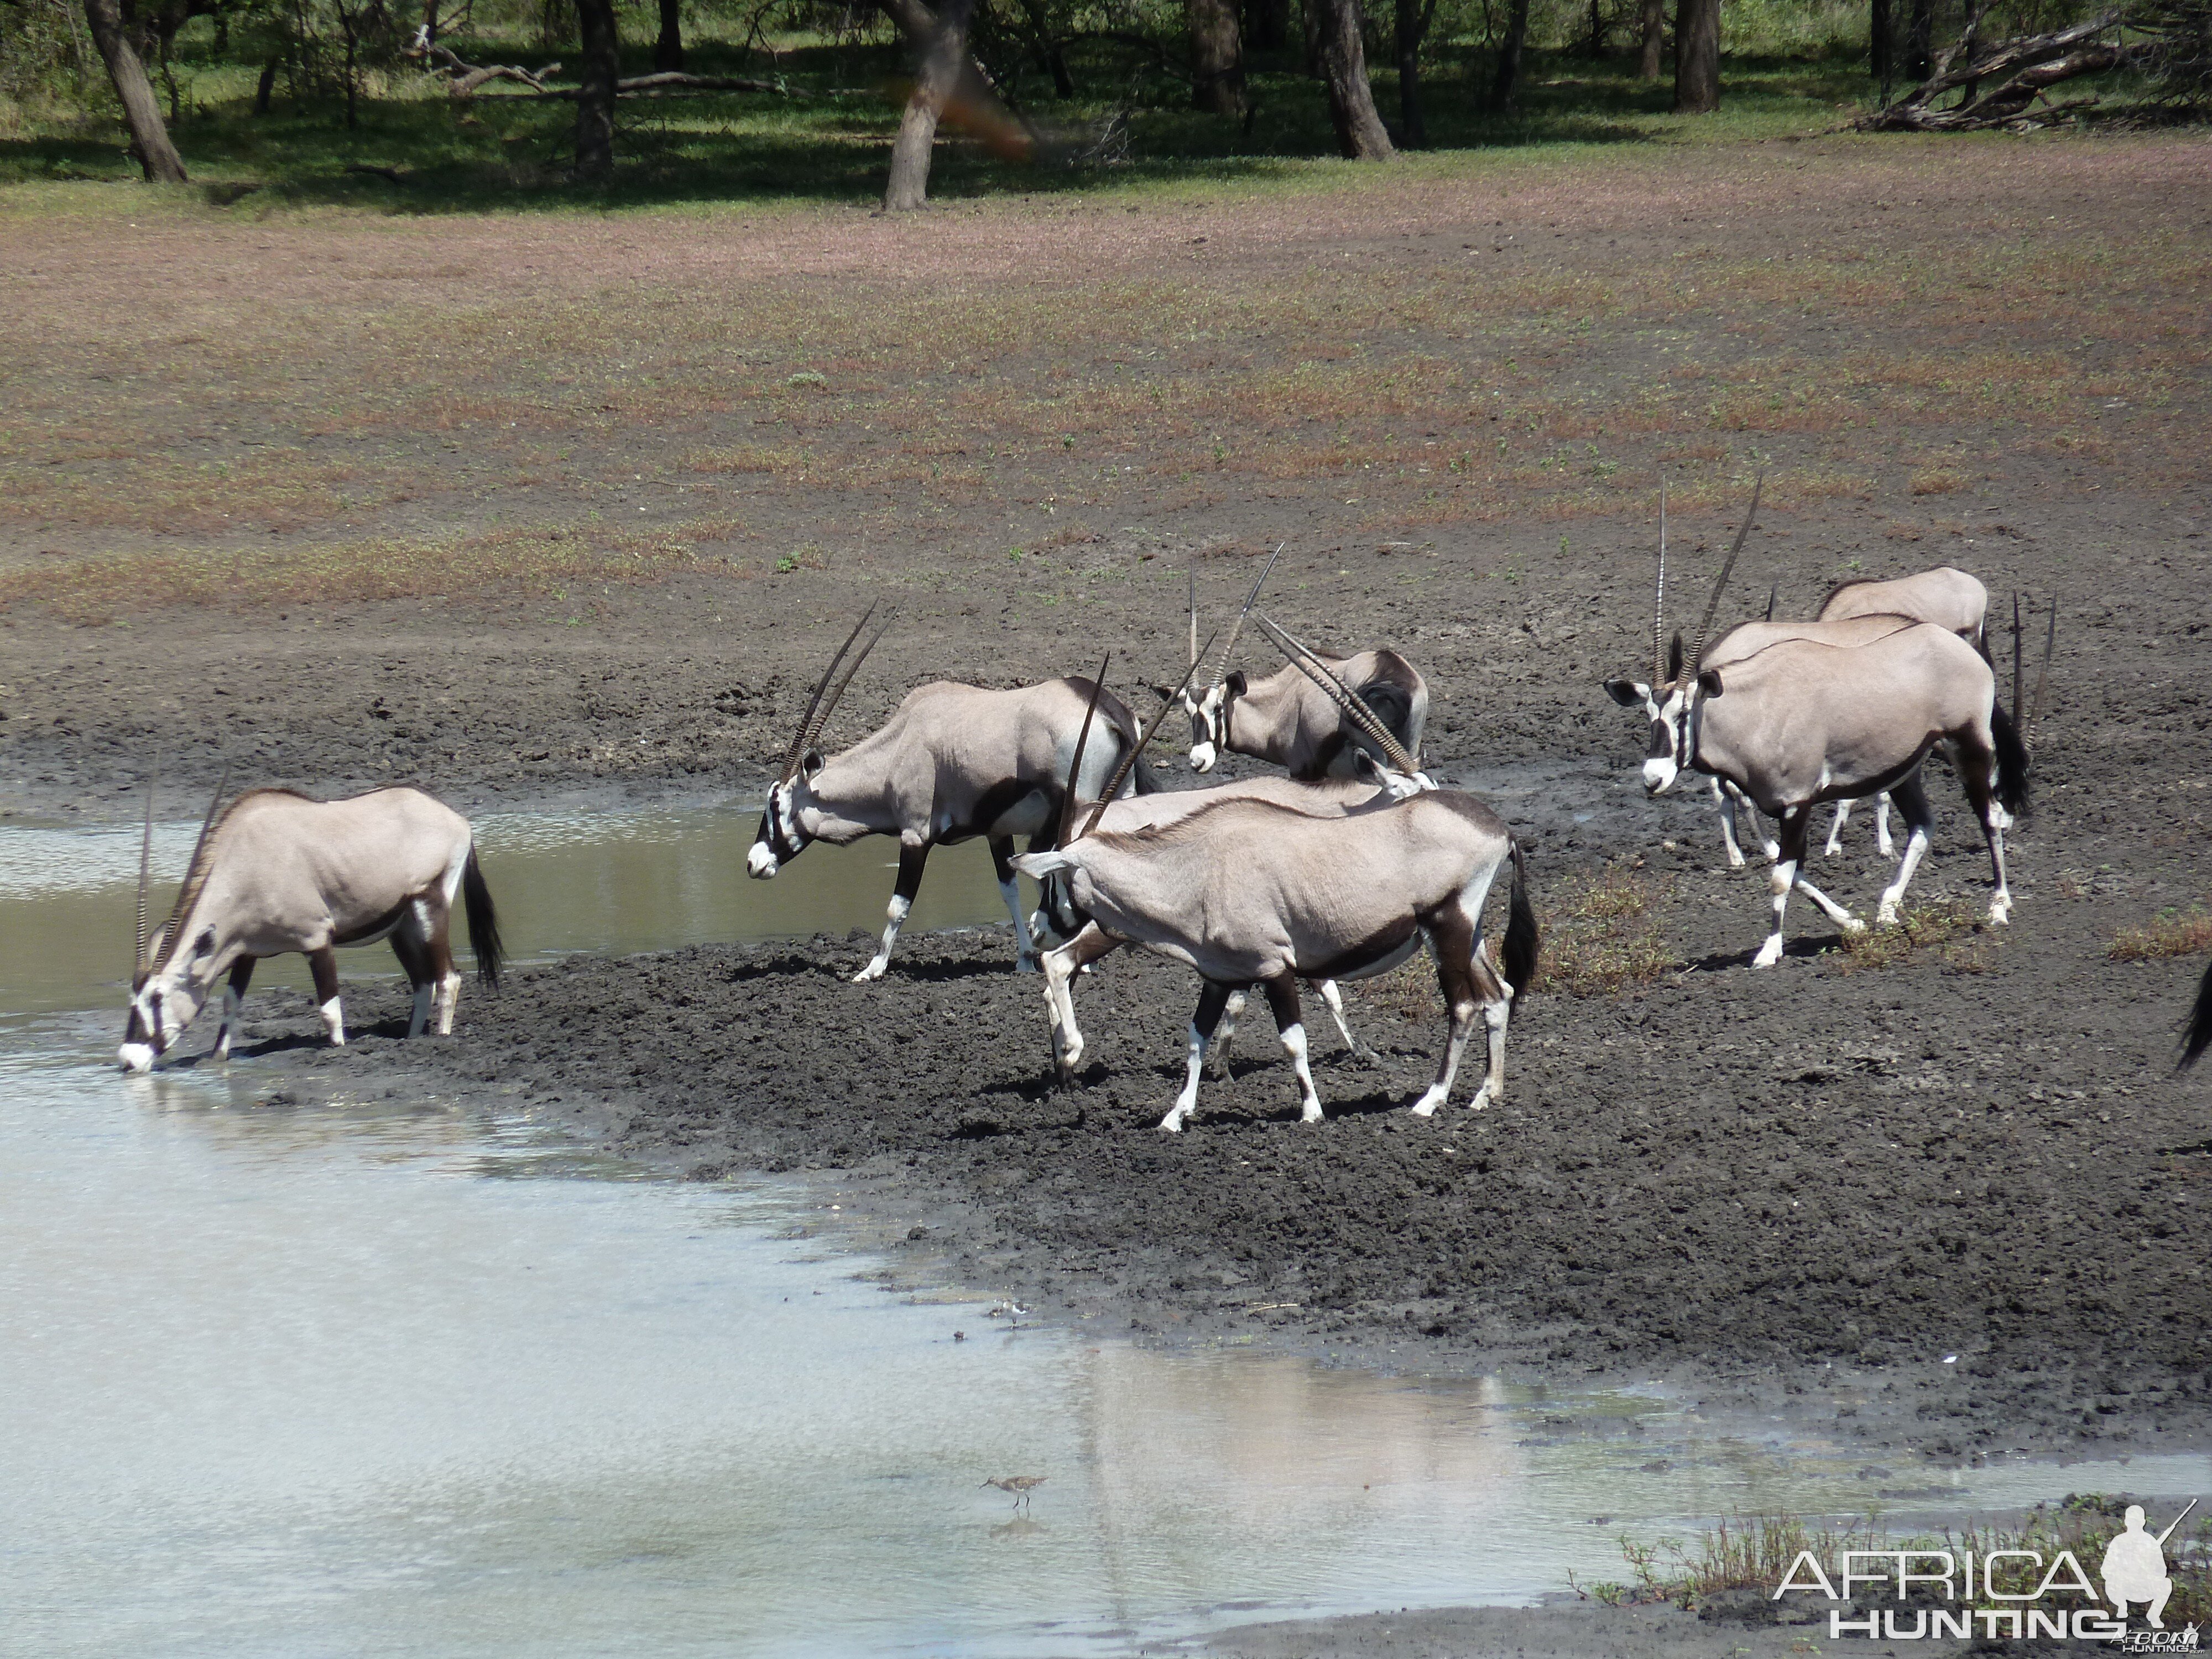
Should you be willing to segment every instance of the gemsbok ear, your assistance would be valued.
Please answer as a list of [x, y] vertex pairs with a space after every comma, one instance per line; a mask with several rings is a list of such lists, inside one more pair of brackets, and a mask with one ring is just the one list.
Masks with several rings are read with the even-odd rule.
[[1246, 694], [1248, 684], [1245, 673], [1240, 670], [1231, 672], [1225, 678], [1224, 684], [1231, 696], [1241, 697]]
[[1707, 670], [1700, 672], [1698, 678], [1698, 684], [1704, 696], [1708, 698], [1717, 698], [1723, 694], [1723, 684], [1719, 672], [1716, 670]]
[[803, 777], [811, 783], [822, 769], [824, 763], [824, 758], [819, 749], [810, 749], [802, 758], [800, 764], [800, 771]]
[[1648, 696], [1645, 688], [1624, 678], [1613, 678], [1603, 682], [1603, 689], [1616, 703], [1626, 708], [1640, 708], [1644, 705]]
[[213, 928], [204, 929], [195, 943], [194, 952], [195, 957], [207, 956], [214, 951], [216, 943]]

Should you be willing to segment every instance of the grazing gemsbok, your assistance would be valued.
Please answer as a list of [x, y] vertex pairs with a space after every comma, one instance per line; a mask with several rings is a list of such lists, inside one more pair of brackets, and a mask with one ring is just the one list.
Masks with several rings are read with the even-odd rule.
[[[1108, 798], [1095, 803], [1079, 834], [1102, 830], [1125, 834], [1159, 827], [1229, 799], [1260, 799], [1310, 816], [1348, 817], [1434, 787], [1364, 705], [1347, 705], [1349, 718], [1362, 723], [1395, 763], [1375, 763], [1363, 750], [1357, 752], [1365, 771], [1358, 779], [1325, 777], [1310, 781], [1271, 775], [1196, 789], [1112, 798], [1120, 774], [1108, 786]], [[1056, 945], [1078, 935], [1090, 918], [1075, 902], [1066, 875], [1051, 875], [1041, 883], [1040, 908], [1032, 919], [1032, 928]], [[1348, 1049], [1364, 1064], [1381, 1064], [1381, 1056], [1358, 1039], [1349, 1025], [1340, 990], [1333, 979], [1309, 980], [1321, 995]], [[1249, 994], [1241, 988], [1231, 994], [1212, 1048], [1213, 1075], [1220, 1076]], [[1059, 840], [1063, 845], [1076, 838], [1073, 822], [1079, 797], [1071, 790], [1066, 795]], [[1172, 694], [1135, 750], [1122, 760], [1125, 769], [1142, 752], [1177, 698]], [[1350, 699], [1348, 690], [1324, 679], [1329, 695]], [[1317, 660], [1309, 672], [1327, 674]]]
[[[1206, 774], [1226, 750], [1283, 766], [1294, 779], [1359, 775], [1354, 751], [1364, 748], [1377, 763], [1387, 758], [1359, 726], [1306, 676], [1290, 665], [1256, 683], [1227, 669], [1243, 624], [1275, 560], [1272, 557], [1256, 581], [1213, 662], [1211, 682], [1199, 697], [1186, 691], [1180, 701], [1193, 728], [1189, 759], [1194, 770]], [[1337, 680], [1350, 688], [1407, 754], [1420, 755], [1430, 696], [1424, 679], [1407, 660], [1395, 652], [1377, 649], [1322, 658]], [[1194, 590], [1190, 614], [1193, 666], [1199, 659]]]
[[[1036, 955], [1010, 863], [1015, 834], [1036, 836], [1055, 820], [1093, 684], [1075, 677], [1005, 691], [940, 681], [910, 691], [883, 727], [826, 762], [814, 744], [852, 678], [883, 634], [881, 626], [831, 688], [830, 680], [873, 612], [872, 607], [841, 647], [816, 687], [768, 797], [747, 865], [753, 878], [769, 878], [814, 840], [845, 846], [869, 835], [895, 835], [901, 843], [897, 874], [879, 949], [854, 978], [860, 983], [882, 976], [917, 892], [931, 848], [986, 836], [1016, 933], [1018, 971], [1035, 971]], [[1099, 700], [1109, 740], [1091, 745], [1081, 779], [1095, 793], [1118, 757], [1138, 742], [1133, 720], [1121, 701], [1107, 694]], [[1150, 774], [1139, 767], [1133, 787], [1150, 789]]]
[[2027, 756], [2012, 719], [1996, 703], [1990, 665], [1957, 635], [1938, 625], [1871, 617], [1838, 627], [1876, 629], [1877, 638], [1844, 645], [1790, 632], [1720, 666], [1698, 666], [1702, 644], [1735, 556], [1732, 550], [1710, 600], [1693, 648], [1686, 654], [1679, 632], [1662, 660], [1663, 592], [1655, 617], [1655, 684], [1611, 679], [1604, 687], [1619, 704], [1644, 710], [1651, 732], [1644, 776], [1648, 795], [1663, 794], [1686, 769], [1705, 772], [1733, 785], [1779, 823], [1778, 857], [1770, 877], [1774, 927], [1753, 965], [1771, 966], [1783, 952], [1783, 921], [1790, 892], [1800, 890], [1848, 931], [1863, 926], [1801, 877], [1812, 806], [1891, 790], [1911, 831], [1895, 881], [1882, 894], [1877, 921], [1891, 923], [1926, 845], [1934, 817], [1917, 771], [1930, 747], [1948, 743], [1972, 807], [1983, 823], [1996, 878], [1990, 921], [2006, 922], [2011, 905], [2002, 852], [2003, 807], [2015, 813], [2025, 807]]
[[[1015, 867], [1041, 880], [1061, 875], [1086, 923], [1074, 939], [1042, 958], [1058, 1073], [1070, 1081], [1083, 1049], [1068, 986], [1081, 966], [1131, 942], [1194, 968], [1206, 983], [1189, 1028], [1185, 1085], [1159, 1127], [1176, 1133], [1194, 1109], [1208, 1048], [1234, 991], [1263, 986], [1296, 1077], [1304, 1122], [1323, 1117], [1308, 1066], [1298, 981], [1364, 977], [1396, 967], [1425, 940], [1435, 960], [1451, 1025], [1436, 1079], [1413, 1108], [1425, 1116], [1446, 1100], [1479, 1010], [1490, 1030], [1487, 1074], [1470, 1104], [1478, 1109], [1504, 1095], [1504, 1043], [1511, 998], [1534, 977], [1539, 930], [1527, 896], [1525, 856], [1501, 819], [1472, 796], [1431, 788], [1375, 810], [1335, 817], [1314, 817], [1258, 798], [1226, 799], [1168, 823], [1122, 834], [1091, 827], [1062, 848], [1017, 858]], [[1483, 906], [1500, 866], [1510, 859], [1515, 867], [1502, 979], [1482, 947]]]
[[334, 949], [388, 939], [415, 992], [409, 1036], [420, 1036], [434, 1011], [438, 1034], [450, 1035], [461, 977], [454, 966], [449, 923], [457, 893], [464, 899], [479, 978], [495, 986], [503, 954], [492, 899], [481, 873], [468, 821], [420, 790], [393, 787], [336, 801], [320, 801], [284, 788], [248, 789], [222, 808], [220, 786], [204, 824], [172, 915], [149, 948], [145, 927], [152, 818], [151, 789], [137, 901], [137, 962], [120, 1062], [143, 1073], [179, 1039], [226, 974], [222, 1021], [212, 1053], [227, 1059], [242, 998], [258, 959], [295, 951], [307, 956], [322, 1018], [334, 1046], [346, 1042]]
[[[1894, 579], [1851, 579], [1833, 586], [1816, 612], [1816, 621], [1831, 622], [1882, 615], [1899, 616], [1944, 627], [1957, 634], [1990, 661], [1985, 630], [1988, 595], [1985, 585], [1968, 573], [1947, 566]], [[1885, 791], [1875, 797], [1877, 843], [1881, 857], [1890, 857], [1894, 848], [1889, 825], [1890, 796]], [[1839, 852], [1841, 834], [1850, 813], [1850, 801], [1838, 801], [1823, 855], [1832, 856]]]

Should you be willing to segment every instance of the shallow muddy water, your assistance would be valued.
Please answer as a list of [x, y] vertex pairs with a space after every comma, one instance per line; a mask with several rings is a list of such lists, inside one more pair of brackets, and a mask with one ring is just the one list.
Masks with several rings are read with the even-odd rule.
[[[1978, 1510], [2100, 1487], [2191, 1493], [2212, 1489], [2212, 1459], [1887, 1471], [1799, 1424], [1712, 1420], [1663, 1389], [1598, 1394], [1389, 1378], [1231, 1351], [1160, 1352], [1073, 1328], [1008, 1327], [987, 1299], [878, 1285], [874, 1259], [842, 1250], [832, 1190], [768, 1182], [714, 1188], [647, 1181], [559, 1144], [483, 1097], [403, 1098], [368, 1073], [337, 1099], [268, 1104], [278, 1071], [259, 1063], [125, 1079], [109, 1067], [137, 846], [131, 833], [0, 831], [6, 1054], [0, 1057], [0, 1391], [11, 1420], [0, 1442], [0, 1553], [10, 1602], [0, 1651], [28, 1655], [1096, 1654], [1276, 1613], [1530, 1600], [1582, 1578], [1624, 1577], [1615, 1534], [1680, 1532], [1720, 1514], [1761, 1508], [1923, 1513], [1955, 1524]], [[811, 852], [772, 884], [742, 877], [750, 815], [705, 813], [482, 825], [487, 865], [519, 955], [875, 927], [890, 879], [879, 847]], [[933, 864], [916, 925], [986, 923], [1002, 913], [981, 848]], [[986, 1476], [1047, 1476], [1019, 1513]], [[342, 959], [348, 975], [390, 970], [381, 947]], [[189, 848], [189, 824], [162, 842], [170, 878]]]

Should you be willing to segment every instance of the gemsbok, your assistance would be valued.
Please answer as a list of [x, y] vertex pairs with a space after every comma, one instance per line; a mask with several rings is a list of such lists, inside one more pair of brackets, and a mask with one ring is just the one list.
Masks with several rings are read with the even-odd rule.
[[[1070, 942], [1044, 955], [1045, 994], [1060, 1078], [1071, 1081], [1084, 1047], [1068, 988], [1081, 967], [1130, 942], [1195, 969], [1206, 983], [1188, 1030], [1185, 1085], [1159, 1127], [1177, 1133], [1194, 1111], [1206, 1054], [1233, 992], [1263, 987], [1296, 1076], [1303, 1122], [1324, 1116], [1310, 1077], [1298, 988], [1300, 980], [1359, 978], [1389, 970], [1426, 941], [1436, 964], [1451, 1023], [1436, 1079], [1412, 1109], [1427, 1116], [1447, 1099], [1478, 1012], [1489, 1027], [1488, 1070], [1470, 1105], [1478, 1109], [1503, 1097], [1504, 1038], [1512, 998], [1534, 978], [1540, 937], [1527, 890], [1525, 855], [1502, 820], [1474, 797], [1431, 787], [1377, 809], [1336, 817], [1314, 817], [1259, 798], [1223, 799], [1170, 822], [1121, 834], [1089, 825], [1066, 846], [1017, 858], [1014, 867], [1042, 882], [1060, 876], [1086, 924]], [[1499, 868], [1510, 860], [1514, 872], [1502, 978], [1483, 945], [1484, 905]]]
[[[1309, 816], [1351, 817], [1434, 787], [1366, 707], [1351, 703], [1349, 690], [1324, 678], [1325, 695], [1346, 699], [1347, 718], [1360, 725], [1389, 758], [1377, 764], [1363, 750], [1356, 751], [1364, 772], [1358, 778], [1328, 776], [1309, 781], [1273, 775], [1204, 787], [1113, 798], [1121, 775], [1108, 783], [1108, 797], [1094, 804], [1079, 833], [1100, 830], [1125, 834], [1160, 827], [1229, 799], [1261, 799]], [[1079, 934], [1089, 919], [1075, 902], [1066, 876], [1054, 874], [1041, 883], [1040, 907], [1030, 921], [1033, 932], [1055, 947]], [[1358, 1039], [1349, 1024], [1340, 989], [1332, 979], [1311, 981], [1352, 1055], [1365, 1065], [1381, 1064], [1381, 1055]], [[1232, 992], [1212, 1049], [1212, 1075], [1222, 1076], [1236, 1028], [1249, 999], [1247, 991]], [[1058, 845], [1076, 839], [1074, 820], [1079, 796], [1072, 790], [1066, 795]], [[1122, 759], [1123, 769], [1141, 755], [1177, 697], [1172, 693], [1135, 750]], [[1328, 671], [1308, 653], [1306, 672], [1326, 675]], [[1305, 650], [1284, 635], [1285, 654]]]
[[1680, 632], [1664, 650], [1663, 583], [1655, 608], [1653, 684], [1613, 679], [1604, 688], [1620, 706], [1644, 710], [1650, 727], [1643, 779], [1649, 796], [1663, 794], [1686, 770], [1706, 773], [1731, 785], [1779, 823], [1778, 857], [1770, 878], [1774, 926], [1753, 964], [1771, 967], [1782, 955], [1784, 918], [1790, 892], [1801, 890], [1849, 932], [1863, 926], [1801, 876], [1812, 807], [1891, 790], [1911, 830], [1895, 881], [1882, 893], [1877, 921], [1891, 923], [1926, 847], [1934, 817], [1918, 771], [1936, 743], [1947, 743], [1989, 847], [1996, 885], [1988, 915], [1994, 925], [2008, 921], [2012, 901], [2006, 881], [2002, 834], [2008, 813], [2025, 810], [2027, 758], [2014, 721], [1997, 703], [1990, 665], [1959, 635], [1938, 625], [1869, 617], [1832, 627], [1875, 629], [1874, 639], [1839, 644], [1772, 624], [1784, 635], [1718, 665], [1699, 665], [1703, 642], [1736, 556], [1733, 550], [1717, 581], [1693, 645], [1686, 653]]
[[[1884, 615], [1903, 617], [1945, 627], [1973, 646], [1985, 661], [1991, 660], [1985, 634], [1988, 592], [1981, 580], [1954, 567], [1945, 566], [1895, 579], [1850, 579], [1832, 587], [1816, 611], [1816, 620], [1823, 623]], [[1875, 797], [1877, 845], [1882, 858], [1893, 855], [1893, 842], [1889, 825], [1890, 794], [1884, 791]], [[1851, 811], [1850, 801], [1838, 801], [1823, 856], [1835, 856], [1840, 850], [1842, 832]]]
[[[1326, 775], [1358, 776], [1361, 769], [1353, 752], [1363, 748], [1378, 764], [1387, 759], [1361, 727], [1306, 676], [1290, 665], [1255, 683], [1228, 667], [1245, 621], [1275, 560], [1261, 572], [1212, 664], [1210, 683], [1200, 695], [1185, 692], [1180, 701], [1191, 726], [1190, 765], [1199, 774], [1210, 772], [1225, 750], [1283, 766], [1292, 778], [1309, 781]], [[1350, 688], [1407, 754], [1419, 757], [1430, 700], [1425, 680], [1411, 663], [1395, 651], [1376, 649], [1322, 658], [1337, 680]], [[1191, 612], [1191, 652], [1194, 668], [1199, 659], [1194, 588]]]
[[439, 1035], [450, 1035], [462, 976], [453, 964], [450, 919], [457, 894], [464, 901], [479, 979], [496, 986], [503, 953], [494, 904], [480, 869], [468, 820], [416, 788], [391, 787], [329, 802], [278, 787], [246, 790], [224, 806], [220, 785], [204, 823], [173, 910], [149, 947], [145, 926], [153, 818], [150, 787], [138, 890], [136, 963], [126, 1032], [118, 1056], [127, 1070], [145, 1072], [177, 1042], [226, 975], [222, 1020], [212, 1054], [227, 1059], [243, 997], [258, 959], [297, 951], [307, 956], [320, 1014], [332, 1045], [346, 1042], [334, 950], [388, 939], [415, 993], [408, 1036], [419, 1036], [434, 1014]]
[[[767, 880], [815, 840], [842, 846], [872, 835], [895, 836], [901, 844], [897, 872], [879, 949], [853, 980], [862, 983], [882, 976], [916, 895], [932, 847], [986, 836], [1016, 935], [1018, 971], [1035, 971], [1037, 957], [1011, 866], [1015, 834], [1038, 836], [1058, 816], [1093, 682], [1073, 677], [1005, 691], [939, 681], [915, 689], [879, 730], [826, 760], [814, 745], [849, 683], [884, 633], [881, 626], [831, 686], [832, 678], [873, 613], [872, 607], [840, 648], [817, 685], [771, 786], [747, 863], [750, 877]], [[1133, 719], [1119, 699], [1104, 693], [1098, 706], [1110, 740], [1093, 745], [1078, 783], [1097, 791], [1121, 754], [1133, 750], [1139, 738]], [[1126, 787], [1152, 788], [1150, 771], [1139, 765]]]

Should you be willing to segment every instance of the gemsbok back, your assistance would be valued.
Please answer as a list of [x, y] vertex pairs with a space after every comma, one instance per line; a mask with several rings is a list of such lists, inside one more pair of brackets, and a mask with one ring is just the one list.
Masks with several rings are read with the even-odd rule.
[[1695, 665], [1735, 555], [1731, 551], [1707, 606], [1696, 645], [1686, 653], [1679, 632], [1662, 659], [1663, 586], [1654, 618], [1654, 684], [1613, 679], [1604, 688], [1623, 707], [1643, 708], [1651, 732], [1643, 775], [1648, 795], [1663, 794], [1686, 769], [1707, 773], [1734, 787], [1779, 823], [1778, 858], [1770, 876], [1774, 926], [1753, 964], [1771, 967], [1783, 953], [1783, 923], [1790, 893], [1801, 890], [1850, 932], [1863, 925], [1801, 877], [1812, 807], [1891, 790], [1911, 831], [1895, 880], [1882, 894], [1877, 921], [1891, 923], [1924, 850], [1934, 818], [1918, 769], [1937, 742], [1948, 744], [1971, 805], [1984, 828], [1995, 875], [1990, 921], [2006, 923], [2011, 906], [2002, 841], [2007, 814], [2026, 809], [2027, 757], [2012, 719], [1996, 704], [1994, 672], [1960, 636], [1938, 625], [1875, 617], [1821, 627], [1874, 628], [1875, 638], [1844, 644], [1790, 632], [1735, 657], [1721, 666]]
[[[898, 869], [880, 948], [853, 979], [862, 983], [882, 976], [915, 898], [932, 848], [986, 836], [1018, 940], [1017, 970], [1035, 971], [1037, 957], [1011, 866], [1014, 835], [1042, 835], [1058, 816], [1094, 684], [1075, 677], [1005, 691], [939, 681], [910, 691], [883, 727], [826, 761], [814, 744], [854, 676], [883, 634], [881, 626], [831, 686], [848, 653], [873, 613], [872, 607], [840, 648], [817, 686], [769, 791], [747, 865], [750, 877], [769, 879], [815, 840], [845, 846], [870, 835], [896, 836], [900, 844]], [[1118, 698], [1104, 693], [1098, 701], [1106, 740], [1092, 744], [1079, 782], [1097, 792], [1122, 753], [1133, 751], [1139, 738], [1130, 713]], [[1151, 788], [1150, 773], [1139, 766], [1127, 787]]]
[[453, 963], [450, 923], [456, 896], [464, 902], [480, 980], [495, 986], [504, 953], [492, 899], [479, 867], [468, 820], [413, 787], [388, 787], [328, 802], [283, 788], [248, 789], [223, 807], [220, 786], [200, 833], [173, 913], [149, 947], [145, 925], [153, 817], [150, 788], [138, 888], [136, 968], [121, 1064], [143, 1073], [183, 1035], [219, 980], [225, 980], [222, 1022], [212, 1053], [227, 1059], [242, 998], [258, 959], [298, 951], [308, 957], [320, 1014], [334, 1046], [346, 1042], [334, 949], [388, 939], [415, 992], [409, 1036], [420, 1036], [434, 1013], [439, 1035], [451, 1034], [461, 977]]
[[[1504, 1036], [1513, 996], [1526, 988], [1538, 965], [1539, 931], [1527, 893], [1525, 856], [1501, 819], [1472, 796], [1431, 788], [1372, 811], [1337, 817], [1313, 817], [1261, 799], [1226, 799], [1160, 825], [1121, 833], [1091, 828], [1059, 848], [1017, 858], [1015, 867], [1041, 881], [1064, 876], [1072, 902], [1088, 920], [1076, 937], [1042, 958], [1059, 1075], [1071, 1080], [1083, 1048], [1068, 987], [1083, 965], [1131, 942], [1194, 968], [1206, 982], [1188, 1031], [1185, 1085], [1159, 1127], [1176, 1133], [1194, 1110], [1208, 1048], [1233, 992], [1263, 986], [1294, 1070], [1304, 1122], [1324, 1116], [1309, 1072], [1298, 981], [1365, 977], [1396, 967], [1425, 940], [1437, 966], [1450, 1026], [1436, 1079], [1412, 1109], [1427, 1116], [1447, 1099], [1478, 1011], [1489, 1030], [1488, 1071], [1470, 1105], [1478, 1109], [1503, 1096]], [[1502, 978], [1483, 946], [1484, 905], [1499, 868], [1510, 860], [1514, 872]]]
[[[1211, 680], [1202, 693], [1180, 698], [1192, 730], [1189, 763], [1200, 775], [1211, 771], [1224, 750], [1285, 767], [1291, 777], [1309, 781], [1326, 775], [1358, 776], [1361, 771], [1354, 751], [1364, 749], [1377, 764], [1388, 760], [1366, 732], [1306, 676], [1290, 665], [1256, 683], [1228, 667], [1244, 623], [1274, 562], [1273, 558], [1256, 580], [1212, 664]], [[1372, 649], [1338, 657], [1320, 653], [1336, 679], [1350, 688], [1407, 754], [1420, 755], [1430, 698], [1425, 680], [1410, 662], [1393, 650]], [[1199, 660], [1194, 590], [1191, 614], [1191, 654], [1194, 669]]]

